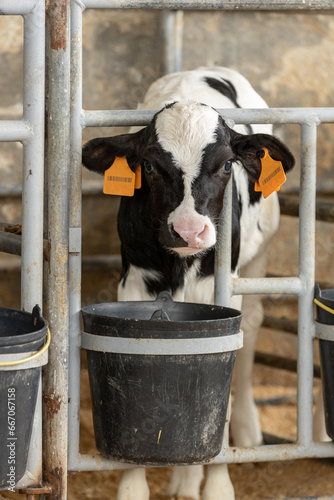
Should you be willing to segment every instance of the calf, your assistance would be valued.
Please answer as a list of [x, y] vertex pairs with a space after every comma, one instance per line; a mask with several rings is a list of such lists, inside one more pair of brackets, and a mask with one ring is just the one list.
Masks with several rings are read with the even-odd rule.
[[[86, 144], [83, 151], [83, 163], [89, 169], [102, 174], [112, 165], [116, 157], [126, 157], [130, 169], [134, 172], [140, 164], [142, 172], [142, 185], [132, 196], [122, 197], [118, 217], [118, 229], [121, 242], [122, 270], [118, 292], [118, 300], [153, 300], [160, 291], [168, 290], [176, 301], [214, 303], [214, 254], [217, 237], [217, 221], [222, 208], [224, 191], [229, 179], [233, 184], [232, 234], [232, 274], [259, 278], [265, 274], [268, 245], [278, 226], [279, 208], [276, 193], [266, 198], [254, 187], [261, 174], [261, 159], [264, 147], [273, 159], [282, 163], [285, 172], [291, 170], [294, 164], [293, 156], [279, 140], [271, 135], [271, 126], [240, 126], [232, 129], [214, 108], [263, 108], [267, 105], [241, 75], [225, 67], [212, 70], [202, 69], [165, 76], [152, 85], [141, 108], [160, 109], [147, 127], [135, 132], [115, 137], [95, 139]], [[258, 328], [262, 321], [262, 311], [259, 297], [245, 296], [243, 304], [244, 347], [238, 354], [235, 369], [235, 391], [234, 406], [231, 422], [231, 433], [235, 446], [247, 446], [261, 444], [262, 437], [256, 409], [252, 397], [251, 377], [254, 348]], [[167, 494], [198, 500], [203, 473], [201, 466], [175, 467]], [[204, 500], [232, 500], [234, 496], [226, 465], [210, 465], [203, 495]], [[124, 473], [118, 492], [118, 500], [147, 500], [149, 496], [144, 469], [132, 469]], [[240, 308], [241, 299], [231, 304]]]

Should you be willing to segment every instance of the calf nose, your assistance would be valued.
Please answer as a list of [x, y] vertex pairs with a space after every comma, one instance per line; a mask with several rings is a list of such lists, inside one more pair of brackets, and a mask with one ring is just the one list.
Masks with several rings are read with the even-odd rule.
[[175, 223], [172, 228], [174, 232], [178, 234], [186, 242], [187, 242], [190, 247], [196, 248], [200, 248], [205, 246], [205, 241], [207, 233], [207, 227], [204, 223], [190, 224]]

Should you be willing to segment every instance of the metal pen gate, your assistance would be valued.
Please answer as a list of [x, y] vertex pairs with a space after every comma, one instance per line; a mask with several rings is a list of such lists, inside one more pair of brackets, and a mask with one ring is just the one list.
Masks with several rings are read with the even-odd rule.
[[[93, 455], [79, 454], [80, 374], [81, 198], [81, 155], [82, 131], [84, 127], [146, 125], [150, 120], [154, 111], [86, 111], [82, 109], [82, 14], [85, 9], [123, 9], [135, 8], [144, 9], [297, 10], [334, 9], [332, 0], [250, 0], [184, 1], [104, 0], [50, 0], [48, 10], [47, 53], [47, 98], [48, 217], [47, 314], [53, 338], [43, 390], [44, 410], [43, 450], [46, 473], [45, 480], [53, 485], [52, 498], [65, 500], [67, 496], [67, 471], [124, 469], [126, 465]], [[315, 253], [315, 197], [317, 126], [321, 123], [334, 123], [334, 108], [279, 109], [249, 110], [242, 109], [222, 110], [223, 115], [239, 124], [264, 123], [291, 123], [300, 125], [301, 139], [300, 215], [299, 232], [299, 275], [287, 278], [230, 279], [230, 242], [224, 242], [217, 257], [215, 295], [217, 304], [227, 305], [232, 294], [292, 294], [298, 297], [299, 316], [298, 329], [298, 385], [297, 442], [292, 444], [268, 445], [242, 449], [229, 447], [226, 439], [221, 453], [214, 459], [214, 463], [232, 463], [286, 460], [307, 457], [334, 457], [334, 443], [314, 443], [312, 436], [313, 341], [316, 334], [313, 319], [313, 306]], [[22, 267], [22, 307], [30, 310], [35, 303], [42, 303], [42, 278], [43, 240], [42, 229], [44, 115], [44, 0], [0, 0], [1, 14], [23, 15], [25, 23], [25, 86], [23, 119], [15, 122], [0, 122], [0, 141], [22, 141], [24, 145]], [[42, 442], [38, 431], [31, 450], [33, 466], [23, 482], [23, 486], [40, 483]], [[227, 189], [220, 231], [231, 235], [231, 204], [232, 188]], [[39, 398], [36, 427], [40, 428], [41, 398]], [[175, 19], [178, 13], [166, 14], [166, 26]], [[176, 56], [168, 68], [180, 59]]]
[[[24, 310], [31, 311], [35, 304], [42, 304], [43, 262], [43, 232], [44, 148], [44, 114], [45, 38], [45, 9], [43, 0], [12, 1], [0, 0], [0, 14], [13, 15], [22, 15], [24, 19], [24, 76], [23, 117], [19, 120], [0, 121], [0, 142], [12, 142], [19, 141], [23, 143], [22, 202], [24, 207], [22, 224], [25, 228], [22, 237], [21, 286], [21, 305]], [[19, 484], [39, 484], [42, 480], [42, 415], [41, 382], [40, 384], [28, 461], [27, 472]]]

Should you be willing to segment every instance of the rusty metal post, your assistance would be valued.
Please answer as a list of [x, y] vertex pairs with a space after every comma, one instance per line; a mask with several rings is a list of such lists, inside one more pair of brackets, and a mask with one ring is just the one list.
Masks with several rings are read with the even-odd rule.
[[69, 442], [68, 464], [69, 470], [76, 463], [79, 452], [79, 425], [80, 403], [80, 363], [81, 341], [80, 330], [81, 304], [81, 197], [82, 181], [81, 177], [82, 167], [81, 157], [82, 139], [82, 125], [81, 121], [82, 103], [82, 6], [77, 2], [72, 2], [71, 7], [71, 174], [69, 216], [69, 233], [70, 237], [69, 254], [69, 279], [70, 321], [70, 335], [69, 354], [71, 361], [69, 368], [69, 434], [71, 438]]
[[67, 500], [67, 458], [68, 436], [68, 343], [69, 329], [68, 260], [69, 238], [68, 204], [69, 196], [69, 185], [70, 117], [70, 44], [69, 40], [70, 14], [70, 0], [50, 0], [48, 8], [48, 30], [47, 53], [49, 65], [48, 80], [48, 92], [49, 96], [47, 122], [48, 145], [47, 149], [48, 167], [48, 236], [50, 248], [47, 295], [47, 316], [52, 334], [52, 343], [50, 348], [49, 363], [44, 378], [43, 402], [44, 430], [43, 438], [44, 452], [45, 481], [53, 486], [54, 490], [50, 497], [53, 500]]

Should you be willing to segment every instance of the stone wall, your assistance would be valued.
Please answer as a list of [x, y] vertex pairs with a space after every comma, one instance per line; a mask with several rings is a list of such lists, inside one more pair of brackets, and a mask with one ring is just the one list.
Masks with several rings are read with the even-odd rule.
[[[246, 76], [271, 107], [333, 106], [334, 68], [332, 61], [334, 51], [334, 14], [319, 12], [280, 13], [260, 12], [201, 12], [189, 11], [184, 14], [183, 69], [189, 69], [207, 65], [220, 65], [232, 67]], [[160, 12], [152, 11], [139, 11], [87, 10], [84, 14], [83, 57], [84, 65], [84, 108], [89, 109], [134, 109], [152, 81], [162, 74]], [[22, 18], [2, 16], [0, 20], [0, 62], [2, 70], [0, 74], [0, 119], [17, 118], [22, 114]], [[115, 227], [117, 200], [100, 196], [84, 196], [84, 235], [83, 248], [85, 254], [118, 253], [118, 242]], [[284, 274], [296, 273], [298, 268], [296, 220], [282, 216], [281, 229], [270, 257], [270, 270]], [[317, 184], [320, 191], [334, 192], [334, 177], [332, 173], [333, 125], [320, 125], [319, 130], [318, 161], [319, 165]], [[20, 144], [0, 144], [0, 189], [17, 186], [21, 180], [22, 148]], [[317, 238], [317, 276], [319, 280], [334, 281], [332, 261], [334, 242], [332, 226], [319, 222]], [[299, 126], [282, 126], [275, 130], [287, 143], [297, 158], [297, 166], [282, 189], [299, 191]], [[0, 197], [0, 221], [20, 222], [21, 208], [18, 198]], [[123, 130], [88, 129], [84, 131], [84, 141], [99, 134], [110, 135]], [[84, 172], [84, 183], [101, 182], [96, 175]], [[3, 268], [9, 259], [0, 254]]]

